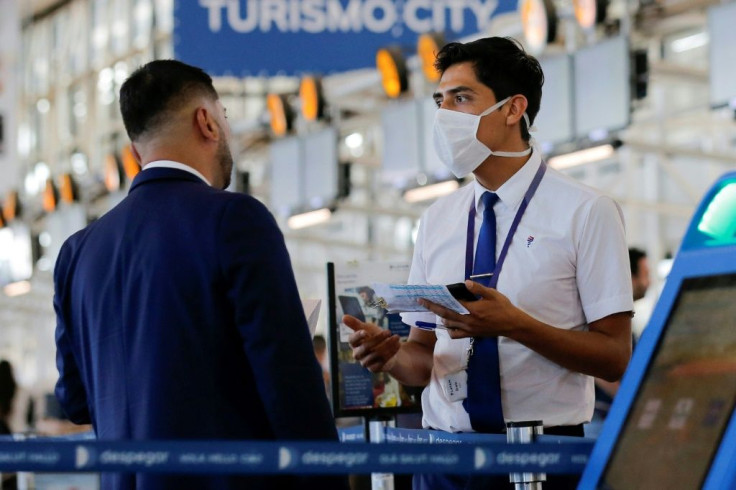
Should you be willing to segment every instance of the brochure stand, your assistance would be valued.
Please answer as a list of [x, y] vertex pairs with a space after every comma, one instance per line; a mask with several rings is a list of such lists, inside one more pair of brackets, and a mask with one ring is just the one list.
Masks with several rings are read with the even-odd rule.
[[376, 304], [372, 284], [385, 282], [406, 283], [410, 265], [406, 263], [367, 262], [352, 262], [344, 264], [327, 263], [329, 324], [328, 333], [333, 412], [336, 418], [360, 416], [372, 419], [404, 413], [417, 413], [421, 411], [421, 388], [404, 386], [387, 373], [372, 373], [354, 359], [348, 339], [353, 330], [342, 324], [342, 318], [346, 313], [363, 321], [373, 323], [398, 335], [405, 341], [411, 328], [402, 322], [399, 314], [388, 314], [385, 309]]
[[[345, 417], [360, 416], [364, 417], [366, 440], [372, 443], [385, 443], [385, 428], [396, 426], [396, 414], [421, 412], [421, 388], [403, 386], [387, 373], [371, 373], [353, 358], [348, 338], [352, 331], [340, 321], [347, 314], [389, 330], [406, 340], [411, 327], [401, 322], [400, 314], [389, 314], [374, 300], [375, 292], [371, 284], [380, 283], [404, 284], [408, 281], [409, 263], [369, 262], [355, 262], [342, 264], [327, 263], [329, 324], [328, 335], [332, 384], [332, 401], [335, 417]], [[371, 473], [372, 490], [394, 490], [394, 475], [390, 473]]]

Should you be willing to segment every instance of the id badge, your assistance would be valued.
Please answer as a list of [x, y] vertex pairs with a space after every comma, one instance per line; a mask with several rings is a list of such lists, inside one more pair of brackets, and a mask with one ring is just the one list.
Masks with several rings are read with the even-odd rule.
[[464, 400], [467, 396], [467, 373], [464, 369], [460, 371], [446, 376], [442, 380], [442, 388], [444, 393], [448, 400], [453, 401], [451, 402]]

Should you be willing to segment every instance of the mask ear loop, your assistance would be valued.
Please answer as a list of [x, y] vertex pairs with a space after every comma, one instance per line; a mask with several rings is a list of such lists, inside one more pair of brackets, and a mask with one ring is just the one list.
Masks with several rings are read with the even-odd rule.
[[537, 131], [537, 127], [530, 124], [530, 120], [529, 117], [526, 112], [523, 112], [523, 117], [527, 125], [527, 131], [530, 133], [529, 146], [533, 148], [537, 147], [537, 143], [536, 139], [530, 134]]
[[[532, 133], [537, 131], [537, 127], [530, 124], [530, 120], [528, 115], [525, 111], [522, 116], [527, 126], [527, 132]], [[511, 97], [509, 96], [490, 108], [480, 115], [481, 117], [486, 115], [507, 102]], [[533, 137], [530, 137], [529, 142], [529, 147], [532, 148], [536, 146], [537, 142]]]
[[480, 114], [477, 116], [481, 118], [497, 110], [505, 104], [512, 97], [508, 97], [498, 102], [484, 111]]

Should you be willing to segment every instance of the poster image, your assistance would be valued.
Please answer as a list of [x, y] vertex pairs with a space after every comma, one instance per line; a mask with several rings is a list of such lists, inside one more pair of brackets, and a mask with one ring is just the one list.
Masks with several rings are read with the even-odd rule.
[[408, 338], [410, 327], [402, 322], [399, 313], [390, 314], [376, 303], [372, 284], [379, 282], [406, 283], [410, 266], [406, 263], [352, 262], [344, 264], [328, 264], [329, 313], [330, 317], [329, 333], [333, 408], [335, 416], [375, 416], [386, 414], [420, 412], [422, 387], [406, 387], [387, 373], [372, 373], [353, 358], [352, 349], [347, 341], [352, 331], [340, 321], [345, 314], [351, 315], [362, 321], [373, 323], [400, 336], [403, 342]]

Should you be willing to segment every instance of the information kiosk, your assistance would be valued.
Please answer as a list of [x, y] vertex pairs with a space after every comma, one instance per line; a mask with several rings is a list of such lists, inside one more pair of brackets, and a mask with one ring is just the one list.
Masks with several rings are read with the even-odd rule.
[[736, 171], [723, 176], [706, 194], [689, 226], [650, 321], [637, 345], [630, 365], [580, 482], [581, 489], [713, 489], [736, 488], [736, 419], [734, 412], [736, 397]]

